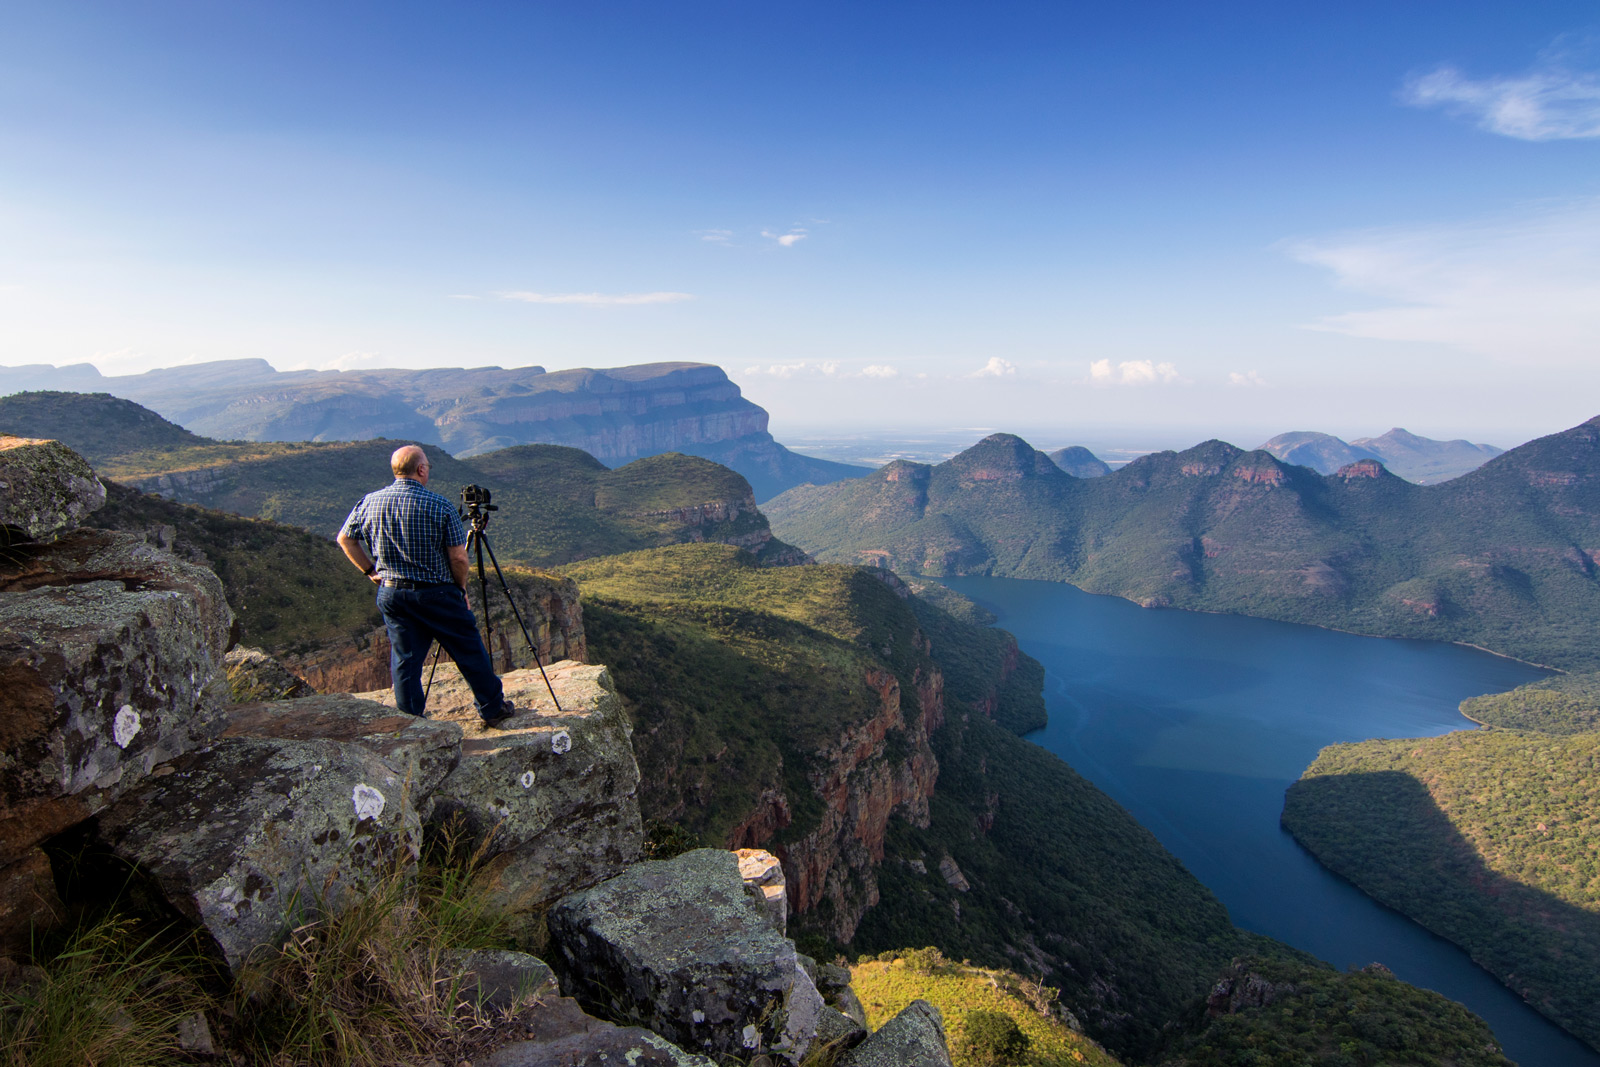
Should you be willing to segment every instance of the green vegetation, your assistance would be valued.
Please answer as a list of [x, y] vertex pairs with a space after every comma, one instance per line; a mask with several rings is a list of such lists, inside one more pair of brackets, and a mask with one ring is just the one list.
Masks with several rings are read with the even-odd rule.
[[173, 549], [213, 569], [222, 580], [229, 603], [241, 625], [243, 642], [275, 652], [295, 652], [331, 641], [343, 641], [382, 625], [373, 603], [371, 583], [354, 570], [334, 543], [293, 527], [175, 503], [113, 483], [107, 483], [108, 503], [91, 520], [102, 528], [147, 534], [169, 525], [174, 530]]
[[1324, 475], [1218, 441], [1144, 457], [1102, 478], [1074, 479], [1019, 439], [1000, 433], [936, 467], [898, 461], [865, 478], [791, 490], [764, 505], [778, 535], [825, 561], [882, 564], [905, 574], [983, 574], [1064, 582], [1150, 604], [1246, 614], [1368, 633], [1473, 643], [1524, 659], [1575, 669], [1600, 667], [1593, 620], [1600, 617], [1600, 574], [1587, 552], [1600, 542], [1600, 418], [1507, 452], [1467, 475], [1436, 486], [1416, 486], [1378, 470], [1376, 477]]
[[1160, 1058], [1164, 1067], [1511, 1067], [1484, 1022], [1462, 1006], [1438, 994], [1403, 983], [1378, 964], [1342, 974], [1324, 966], [1278, 959], [1251, 958], [1235, 961], [1211, 1001], [1198, 1003], [1173, 1031]]
[[1009, 970], [977, 967], [946, 960], [937, 948], [888, 953], [874, 960], [866, 959], [852, 969], [852, 986], [866, 1011], [869, 1026], [875, 1030], [916, 999], [924, 999], [941, 1010], [955, 1067], [1051, 1067], [1086, 1064], [1096, 1067], [1115, 1067], [1119, 1061], [1096, 1043], [1070, 1028], [1051, 1009], [1049, 988]]
[[1598, 1048], [1600, 1040], [1600, 857], [1600, 732], [1560, 736], [1488, 729], [1419, 740], [1372, 741], [1326, 748], [1287, 795], [1282, 823], [1323, 863], [1373, 896], [1468, 950], [1475, 959], [1550, 1018]]
[[91, 394], [45, 391], [0, 396], [0, 428], [18, 436], [62, 440], [94, 464], [126, 453], [186, 448], [206, 443], [204, 439], [132, 402], [103, 393]]
[[1462, 702], [1460, 711], [1475, 721], [1495, 727], [1560, 735], [1573, 734], [1600, 730], [1600, 673], [1557, 675], [1519, 687], [1509, 692], [1475, 697]]

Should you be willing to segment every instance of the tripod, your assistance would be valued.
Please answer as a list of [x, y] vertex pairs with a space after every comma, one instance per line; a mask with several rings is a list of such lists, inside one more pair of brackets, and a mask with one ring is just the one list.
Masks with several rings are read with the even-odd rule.
[[[557, 712], [561, 712], [560, 705], [544, 667], [535, 643], [521, 614], [487, 537], [486, 528], [492, 511], [498, 510], [497, 506], [477, 500], [464, 493], [468, 513], [462, 516], [469, 524], [467, 545], [470, 553], [474, 553], [482, 608], [485, 646], [493, 660], [493, 631], [484, 558], [486, 551], [502, 591], [551, 696]], [[436, 647], [424, 696], [426, 701], [443, 648]]]

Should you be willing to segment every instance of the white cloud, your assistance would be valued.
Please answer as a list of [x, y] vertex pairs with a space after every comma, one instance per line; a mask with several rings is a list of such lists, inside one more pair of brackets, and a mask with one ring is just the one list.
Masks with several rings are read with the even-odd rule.
[[1569, 69], [1558, 56], [1549, 55], [1529, 73], [1517, 76], [1501, 76], [1475, 80], [1448, 66], [1409, 78], [1400, 92], [1403, 102], [1416, 107], [1440, 107], [1473, 117], [1481, 129], [1518, 139], [1538, 141], [1600, 137], [1600, 79], [1595, 72]]
[[587, 293], [543, 293], [523, 291], [501, 291], [491, 294], [498, 299], [537, 304], [599, 306], [628, 306], [677, 303], [694, 299], [694, 294], [660, 291], [656, 292], [609, 294], [593, 292]]
[[386, 363], [382, 353], [358, 350], [344, 353], [335, 357], [320, 359], [303, 359], [282, 369], [288, 370], [351, 370], [379, 368], [392, 365], [392, 361]]
[[1342, 287], [1392, 302], [1393, 306], [1329, 316], [1308, 328], [1373, 339], [1439, 343], [1490, 356], [1548, 363], [1585, 363], [1596, 359], [1600, 335], [1600, 198], [1536, 205], [1503, 217], [1456, 224], [1375, 230], [1290, 244], [1286, 250], [1299, 261], [1329, 269]]
[[726, 244], [730, 243], [733, 236], [733, 231], [722, 229], [710, 229], [696, 232], [702, 241], [715, 243]]
[[899, 376], [899, 371], [891, 365], [868, 365], [859, 372], [862, 377], [885, 379], [891, 379]]
[[967, 376], [971, 378], [992, 377], [1010, 377], [1016, 375], [1016, 366], [1011, 362], [999, 357], [991, 357], [984, 366], [977, 371]]
[[1110, 358], [1090, 362], [1089, 384], [1105, 386], [1125, 385], [1129, 386], [1178, 383], [1183, 380], [1172, 362], [1157, 363], [1151, 360], [1122, 361], [1113, 367]]
[[839, 365], [836, 361], [812, 362], [799, 360], [799, 362], [746, 367], [744, 373], [751, 376], [763, 375], [785, 379], [800, 377], [832, 377], [838, 375]]
[[806, 228], [794, 227], [788, 233], [780, 234], [765, 230], [761, 231], [761, 236], [768, 238], [785, 248], [792, 247], [807, 236]]
[[1229, 373], [1229, 384], [1238, 387], [1263, 387], [1267, 385], [1266, 380], [1260, 376], [1258, 372], [1254, 370], [1243, 372], [1234, 371]]

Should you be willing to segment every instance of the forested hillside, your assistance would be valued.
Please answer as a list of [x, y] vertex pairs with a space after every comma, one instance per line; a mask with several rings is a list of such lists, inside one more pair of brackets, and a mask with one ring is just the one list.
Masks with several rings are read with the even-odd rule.
[[765, 506], [778, 534], [821, 559], [875, 564], [911, 574], [980, 574], [1061, 581], [1151, 605], [1242, 613], [1376, 634], [1468, 642], [1537, 662], [1578, 669], [1600, 663], [1592, 632], [1600, 604], [1600, 418], [1507, 452], [1472, 473], [1435, 487], [1414, 486], [1363, 460], [1328, 476], [1214, 440], [1184, 451], [1150, 454], [1106, 476], [1075, 479], [1016, 437], [999, 433], [937, 467], [896, 461], [867, 478], [789, 491]]

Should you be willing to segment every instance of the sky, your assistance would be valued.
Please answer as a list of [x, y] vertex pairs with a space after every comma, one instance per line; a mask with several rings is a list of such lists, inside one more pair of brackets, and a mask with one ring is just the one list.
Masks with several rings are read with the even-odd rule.
[[1305, 428], [1356, 438], [1391, 428], [1508, 445], [1600, 415], [1600, 11], [1592, 2], [1222, 3], [413, 3], [73, 2], [14, 0], [0, 9], [0, 365], [92, 363], [108, 375], [217, 359], [264, 358], [280, 369], [471, 366], [605, 367], [666, 360], [715, 362], [772, 414], [773, 433], [979, 426], [1069, 439], [1249, 437]]

